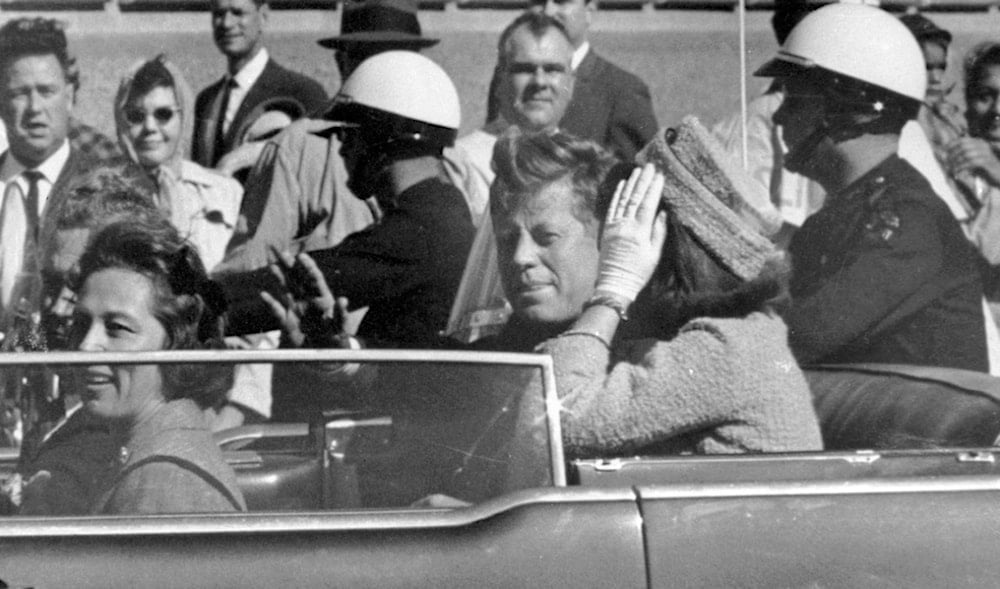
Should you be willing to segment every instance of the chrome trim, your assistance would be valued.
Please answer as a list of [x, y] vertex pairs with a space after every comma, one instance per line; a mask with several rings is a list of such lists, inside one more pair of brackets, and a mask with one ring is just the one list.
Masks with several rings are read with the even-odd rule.
[[[100, 364], [152, 364], [213, 363], [224, 359], [228, 363], [297, 362], [436, 363], [499, 365], [533, 367], [541, 370], [549, 445], [550, 465], [554, 487], [567, 486], [560, 418], [560, 405], [551, 357], [543, 354], [474, 351], [370, 349], [355, 350], [333, 349], [283, 349], [278, 350], [178, 350], [139, 352], [100, 352]], [[0, 370], [5, 366], [44, 365], [94, 365], [95, 352], [28, 352], [12, 354], [0, 354]]]
[[543, 382], [543, 389], [547, 426], [549, 430], [549, 451], [551, 462], [551, 472], [553, 476], [552, 482], [555, 487], [567, 487], [567, 482], [564, 451], [561, 429], [561, 402], [558, 395], [551, 355], [542, 356], [545, 362], [542, 372]]
[[20, 452], [20, 448], [10, 447], [5, 446], [0, 448], [0, 463], [15, 463], [19, 460]]
[[273, 423], [269, 424], [241, 426], [214, 432], [213, 437], [216, 443], [221, 446], [238, 442], [254, 440], [265, 438], [292, 437], [303, 437], [309, 435], [309, 425], [305, 423]]
[[[151, 364], [204, 363], [226, 361], [230, 363], [293, 362], [368, 362], [372, 363], [413, 362], [536, 366], [543, 369], [551, 369], [552, 364], [550, 356], [539, 354], [496, 352], [427, 350], [380, 350], [372, 349], [352, 350], [330, 349], [282, 349], [275, 350], [176, 350], [137, 352], [100, 352], [100, 364]], [[0, 354], [0, 367], [10, 365], [83, 365], [94, 364], [95, 352], [27, 352], [7, 354]]]
[[241, 513], [206, 515], [170, 515], [127, 517], [13, 517], [5, 518], [0, 530], [0, 538], [94, 536], [135, 536], [142, 535], [239, 534], [305, 531], [404, 530], [435, 528], [457, 528], [471, 525], [519, 508], [536, 505], [622, 502], [634, 504], [638, 498], [632, 489], [591, 489], [571, 487], [535, 489], [516, 491], [469, 507], [452, 509], [399, 509], [280, 513]]
[[874, 494], [896, 494], [1000, 491], [1000, 476], [956, 476], [950, 475], [946, 477], [911, 477], [826, 481], [751, 483], [722, 483], [667, 485], [642, 485], [635, 488], [641, 499], [705, 499], [810, 496], [830, 495], [835, 496]]

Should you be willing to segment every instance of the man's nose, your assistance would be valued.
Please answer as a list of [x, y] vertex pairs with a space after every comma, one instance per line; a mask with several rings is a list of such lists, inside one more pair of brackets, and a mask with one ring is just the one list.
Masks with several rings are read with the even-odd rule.
[[31, 90], [27, 95], [27, 106], [28, 110], [32, 112], [36, 112], [40, 110], [42, 102], [42, 98], [40, 93], [35, 90]]
[[537, 248], [533, 240], [528, 238], [520, 238], [515, 245], [512, 254], [512, 262], [518, 267], [530, 267], [536, 264], [538, 259]]

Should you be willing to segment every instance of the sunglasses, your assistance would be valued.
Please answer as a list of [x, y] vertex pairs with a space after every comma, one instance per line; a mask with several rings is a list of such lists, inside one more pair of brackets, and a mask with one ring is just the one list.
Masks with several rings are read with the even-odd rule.
[[142, 124], [150, 113], [157, 124], [164, 125], [170, 122], [176, 113], [180, 112], [180, 109], [175, 107], [158, 107], [148, 114], [144, 109], [134, 108], [126, 109], [124, 115], [125, 120], [130, 124]]

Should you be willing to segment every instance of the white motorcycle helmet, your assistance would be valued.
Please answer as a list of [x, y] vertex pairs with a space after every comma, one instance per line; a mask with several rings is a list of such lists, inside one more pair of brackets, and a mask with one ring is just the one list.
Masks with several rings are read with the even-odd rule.
[[422, 145], [439, 149], [453, 145], [460, 125], [460, 102], [455, 86], [445, 71], [430, 59], [414, 52], [398, 50], [379, 53], [363, 61], [345, 82], [333, 100], [325, 118], [358, 127], [360, 132], [380, 138], [382, 147]]
[[921, 49], [910, 31], [896, 18], [876, 7], [852, 3], [828, 4], [811, 13], [795, 26], [776, 56], [754, 73], [761, 77], [787, 77], [808, 74], [820, 80], [831, 95], [863, 111], [878, 112], [895, 107], [914, 109], [923, 101], [926, 89], [926, 67]]

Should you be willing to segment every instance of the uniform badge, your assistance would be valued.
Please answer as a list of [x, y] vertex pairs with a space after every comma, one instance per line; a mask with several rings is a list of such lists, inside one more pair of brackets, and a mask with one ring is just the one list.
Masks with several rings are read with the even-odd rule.
[[886, 192], [883, 178], [879, 177], [875, 181], [872, 192], [868, 196], [868, 217], [864, 225], [866, 237], [871, 240], [878, 242], [887, 243], [898, 233], [901, 225], [900, 218], [893, 205], [888, 199], [883, 198]]

